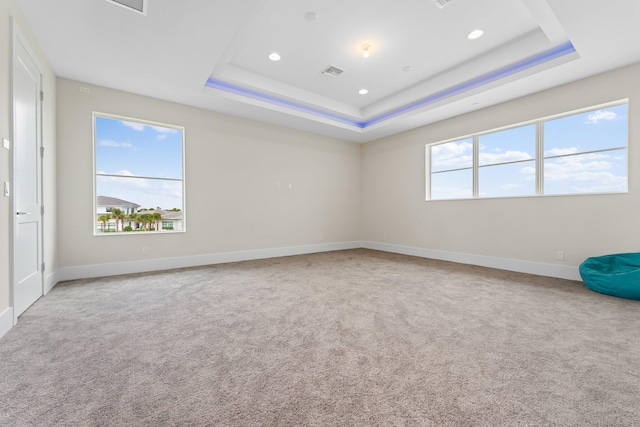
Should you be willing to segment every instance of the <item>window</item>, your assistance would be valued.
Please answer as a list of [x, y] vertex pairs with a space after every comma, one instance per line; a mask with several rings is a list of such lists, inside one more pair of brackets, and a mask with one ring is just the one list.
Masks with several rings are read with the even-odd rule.
[[478, 136], [479, 151], [478, 176], [478, 197], [532, 196], [536, 194], [535, 181], [530, 173], [525, 172], [534, 167], [535, 171], [536, 146], [536, 124], [532, 124]]
[[[184, 128], [172, 125], [160, 124], [103, 114], [94, 113], [94, 141], [95, 193], [94, 216], [95, 220], [94, 235], [110, 234], [184, 231]], [[166, 216], [170, 216], [172, 224], [180, 223], [179, 227], [174, 226], [165, 228], [163, 222]]]
[[436, 145], [431, 147], [431, 195], [432, 199], [448, 199], [471, 198], [473, 194], [473, 139], [463, 139], [457, 141]]
[[569, 194], [623, 192], [627, 192], [627, 151], [628, 135], [627, 104], [624, 104], [559, 118], [544, 121], [544, 194]]
[[428, 167], [427, 178], [428, 200], [484, 198], [627, 192], [628, 105], [626, 101], [580, 112], [537, 120], [526, 124], [427, 146]]

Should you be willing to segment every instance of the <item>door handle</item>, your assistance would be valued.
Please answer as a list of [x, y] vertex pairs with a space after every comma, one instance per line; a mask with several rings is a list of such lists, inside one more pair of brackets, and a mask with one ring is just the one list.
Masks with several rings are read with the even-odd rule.
[[19, 211], [16, 213], [18, 216], [24, 215], [28, 215], [31, 213], [27, 212]]

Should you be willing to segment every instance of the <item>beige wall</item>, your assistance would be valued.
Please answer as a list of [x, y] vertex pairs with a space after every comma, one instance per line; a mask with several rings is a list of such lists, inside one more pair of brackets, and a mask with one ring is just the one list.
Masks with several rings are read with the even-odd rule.
[[[578, 266], [586, 257], [606, 253], [640, 250], [640, 177], [635, 166], [640, 164], [640, 109], [634, 107], [640, 102], [640, 64], [601, 75], [401, 134], [366, 144], [363, 149], [363, 240], [436, 250], [571, 266]], [[425, 201], [425, 144], [469, 134], [629, 97], [629, 194], [456, 201]], [[565, 251], [566, 261], [556, 261], [557, 250]]]
[[[58, 78], [58, 182], [60, 267], [67, 267], [248, 250], [274, 248], [359, 240], [361, 177], [361, 153], [358, 145], [338, 140], [237, 118], [186, 106]], [[187, 232], [166, 235], [140, 234], [93, 236], [92, 205], [93, 201], [92, 118], [93, 111], [184, 126], [186, 138], [186, 202]], [[149, 256], [142, 256], [142, 246], [149, 246]], [[80, 92], [79, 86], [91, 88], [90, 94]], [[276, 189], [276, 182], [282, 182], [282, 189]], [[293, 190], [286, 189], [290, 182]]]
[[[577, 266], [585, 257], [605, 253], [639, 250], [640, 225], [636, 215], [640, 204], [640, 178], [633, 167], [640, 159], [639, 142], [640, 111], [633, 107], [640, 98], [640, 65], [636, 65], [370, 143], [363, 146], [149, 98], [54, 77], [13, 0], [0, 0], [0, 18], [8, 24], [10, 15], [15, 15], [45, 68], [44, 140], [45, 148], [45, 257], [48, 278], [57, 268], [249, 250], [363, 240], [437, 250], [572, 266]], [[425, 144], [627, 97], [630, 101], [630, 194], [614, 195], [425, 202]], [[92, 198], [93, 188], [91, 112], [95, 111], [185, 126], [186, 130], [187, 233], [163, 235], [144, 234], [93, 237]], [[9, 242], [11, 219], [9, 199], [0, 196], [0, 313], [10, 305]], [[0, 31], [0, 55], [6, 65], [0, 68], [0, 83], [6, 90], [0, 91], [0, 134], [10, 137], [10, 29]], [[0, 148], [0, 182], [10, 180], [10, 152]], [[557, 249], [567, 253], [564, 263], [555, 259]], [[150, 255], [142, 256], [142, 246], [149, 246]], [[79, 86], [90, 87], [91, 94], [80, 92]]]
[[[12, 140], [12, 127], [11, 116], [12, 106], [11, 93], [12, 47], [11, 16], [15, 19], [37, 57], [43, 72], [43, 88], [46, 95], [46, 100], [43, 106], [43, 141], [46, 151], [44, 166], [44, 203], [47, 209], [44, 222], [45, 238], [44, 250], [47, 267], [45, 276], [50, 278], [57, 267], [56, 250], [56, 178], [55, 103], [55, 77], [14, 0], [0, 0], [0, 65], [0, 125], [0, 136]], [[11, 199], [0, 194], [0, 314], [11, 305], [10, 262], [10, 239], [13, 216], [11, 210]], [[0, 147], [0, 184], [11, 181], [12, 152]]]

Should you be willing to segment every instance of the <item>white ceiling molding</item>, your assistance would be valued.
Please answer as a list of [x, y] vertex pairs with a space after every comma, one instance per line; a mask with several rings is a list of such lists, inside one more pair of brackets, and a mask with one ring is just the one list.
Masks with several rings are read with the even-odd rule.
[[[310, 3], [297, 0], [247, 0], [240, 2], [158, 1], [146, 12], [146, 0], [109, 0], [102, 2], [74, 2], [70, 0], [17, 0], [57, 76], [122, 90], [358, 142], [375, 139], [582, 78], [640, 61], [640, 47], [633, 42], [640, 18], [640, 1], [620, 0], [612, 3], [578, 0], [500, 0], [448, 1], [400, 0], [392, 3], [380, 0]], [[337, 78], [321, 74], [330, 64], [344, 71]], [[122, 13], [124, 8], [139, 8], [142, 1], [146, 16]], [[478, 40], [467, 40], [467, 35], [478, 28], [485, 32]], [[274, 63], [267, 56], [276, 51], [281, 59]], [[363, 88], [368, 90], [366, 97], [357, 93]], [[114, 1], [126, 4], [113, 8]], [[366, 44], [369, 57], [362, 55]]]

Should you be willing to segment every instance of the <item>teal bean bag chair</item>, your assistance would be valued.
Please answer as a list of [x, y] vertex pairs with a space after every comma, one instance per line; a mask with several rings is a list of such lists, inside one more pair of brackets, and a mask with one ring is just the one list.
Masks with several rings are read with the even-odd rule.
[[587, 288], [593, 291], [618, 297], [636, 300], [640, 300], [640, 253], [622, 253], [588, 258], [580, 265], [579, 270], [581, 276]]

